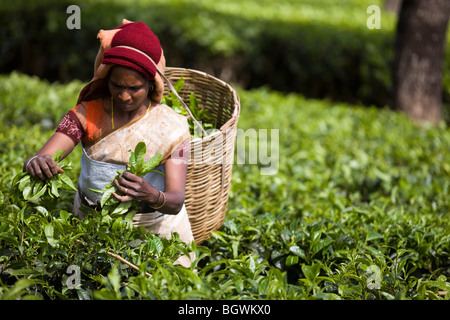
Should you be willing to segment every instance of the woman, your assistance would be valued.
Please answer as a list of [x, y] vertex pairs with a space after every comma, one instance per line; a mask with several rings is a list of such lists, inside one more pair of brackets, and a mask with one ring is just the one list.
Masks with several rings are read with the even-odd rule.
[[[95, 63], [94, 78], [84, 87], [79, 96], [77, 105], [64, 116], [56, 131], [39, 151], [24, 163], [24, 169], [39, 179], [49, 179], [64, 171], [52, 160], [52, 155], [59, 150], [65, 150], [63, 157], [67, 156], [78, 143], [82, 143], [81, 171], [74, 203], [74, 214], [81, 219], [85, 216], [83, 207], [97, 207], [102, 195], [90, 189], [103, 189], [116, 175], [117, 169], [124, 169], [130, 155], [129, 149], [133, 151], [138, 142], [144, 141], [147, 147], [146, 160], [158, 153], [162, 154], [161, 164], [156, 168], [165, 174], [151, 173], [142, 178], [126, 171], [113, 181], [123, 195], [113, 194], [120, 201], [139, 200], [139, 211], [132, 220], [136, 226], [144, 226], [149, 231], [163, 237], [170, 237], [172, 232], [178, 232], [182, 240], [188, 243], [194, 240], [184, 203], [185, 197], [185, 186], [190, 136], [187, 118], [176, 113], [168, 106], [160, 104], [165, 83], [158, 72], [164, 72], [165, 60], [159, 40], [147, 25], [141, 22], [135, 23], [125, 20], [122, 25], [112, 30], [99, 32], [100, 47]], [[178, 262], [186, 266], [190, 265], [189, 259], [184, 257]]]

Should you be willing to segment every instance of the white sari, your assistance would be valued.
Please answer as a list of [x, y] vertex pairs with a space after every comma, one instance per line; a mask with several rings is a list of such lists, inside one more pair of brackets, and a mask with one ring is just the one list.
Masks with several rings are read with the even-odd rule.
[[[138, 120], [119, 128], [95, 141], [91, 146], [84, 148], [81, 161], [81, 171], [78, 183], [78, 191], [74, 203], [74, 214], [82, 220], [84, 213], [79, 209], [83, 205], [95, 206], [99, 204], [102, 194], [91, 191], [90, 189], [104, 189], [106, 184], [110, 183], [117, 174], [117, 169], [125, 170], [130, 154], [129, 150], [134, 150], [138, 142], [146, 142], [146, 161], [158, 153], [162, 153], [162, 162], [154, 169], [164, 172], [164, 163], [181, 144], [191, 138], [188, 125], [187, 118], [176, 113], [169, 107], [165, 105], [159, 105], [151, 110]], [[186, 209], [184, 205], [178, 214], [172, 215], [164, 214], [158, 211], [136, 213], [132, 222], [136, 226], [144, 226], [148, 232], [154, 233], [161, 237], [170, 238], [173, 232], [177, 232], [183, 242], [189, 243], [194, 240]], [[156, 172], [151, 172], [144, 177], [151, 185], [164, 192], [164, 176]], [[176, 262], [189, 267], [190, 262], [188, 257], [182, 256]]]

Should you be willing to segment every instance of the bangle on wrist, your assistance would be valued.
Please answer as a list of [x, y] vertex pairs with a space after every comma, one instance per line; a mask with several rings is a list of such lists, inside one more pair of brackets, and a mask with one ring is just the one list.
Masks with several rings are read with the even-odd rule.
[[152, 208], [156, 210], [161, 208], [165, 205], [166, 201], [166, 197], [164, 193], [165, 192], [162, 192], [159, 190], [158, 189], [159, 193], [158, 198], [155, 202], [156, 205], [156, 203], [159, 199], [159, 198], [162, 193], [164, 200], [163, 198], [163, 202], [162, 205], [161, 205], [158, 207], [153, 207], [152, 205]]
[[161, 192], [158, 188], [158, 196], [154, 203], [154, 204], [158, 203], [158, 201], [160, 197], [161, 193]]
[[32, 160], [33, 160], [39, 156], [36, 155], [34, 156], [29, 159], [28, 160], [25, 166], [25, 170], [28, 170], [28, 167]]

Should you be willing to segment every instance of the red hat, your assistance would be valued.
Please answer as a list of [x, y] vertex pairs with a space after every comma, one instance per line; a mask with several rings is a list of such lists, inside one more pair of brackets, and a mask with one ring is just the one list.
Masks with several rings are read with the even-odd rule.
[[152, 80], [155, 78], [157, 70], [154, 64], [144, 55], [136, 51], [119, 46], [126, 46], [131, 47], [143, 52], [153, 60], [155, 64], [158, 64], [162, 54], [162, 50], [159, 39], [151, 30], [148, 26], [141, 21], [136, 23], [126, 23], [114, 29], [121, 29], [114, 36], [111, 42], [111, 48], [104, 52], [102, 62], [104, 64], [113, 64], [125, 66], [135, 70], [143, 74], [147, 79]]

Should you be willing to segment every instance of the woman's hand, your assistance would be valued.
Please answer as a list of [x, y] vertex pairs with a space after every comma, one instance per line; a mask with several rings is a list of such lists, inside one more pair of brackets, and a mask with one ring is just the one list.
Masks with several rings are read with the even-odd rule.
[[114, 197], [123, 202], [136, 200], [139, 201], [145, 201], [149, 203], [155, 203], [160, 192], [157, 189], [150, 185], [148, 181], [143, 178], [133, 174], [127, 171], [126, 171], [119, 175], [118, 179], [115, 179], [114, 182], [118, 190], [124, 194], [123, 196], [119, 195], [116, 193], [112, 193]]
[[127, 171], [121, 174], [114, 182], [118, 190], [125, 195], [123, 196], [113, 193], [114, 197], [121, 201], [130, 201], [135, 200], [147, 202], [151, 207], [157, 208], [158, 211], [167, 214], [177, 214], [182, 209], [185, 199], [185, 188], [186, 182], [187, 162], [174, 158], [169, 158], [165, 163], [164, 167], [165, 177], [165, 191], [161, 192], [156, 188], [151, 185], [148, 181]]
[[43, 180], [50, 179], [59, 174], [64, 173], [64, 172], [55, 162], [52, 157], [58, 150], [66, 150], [66, 151], [61, 158], [66, 157], [73, 149], [75, 145], [71, 138], [62, 133], [56, 132], [50, 138], [38, 152], [32, 157], [25, 161], [22, 171], [30, 173], [34, 177]]
[[43, 180], [51, 179], [52, 178], [59, 174], [64, 173], [64, 172], [55, 162], [51, 156], [47, 154], [48, 155], [38, 155], [28, 159], [24, 165], [24, 171], [28, 172], [34, 177]]

